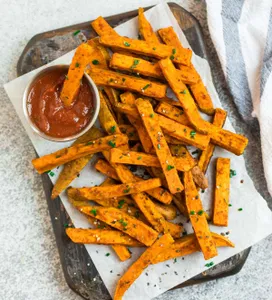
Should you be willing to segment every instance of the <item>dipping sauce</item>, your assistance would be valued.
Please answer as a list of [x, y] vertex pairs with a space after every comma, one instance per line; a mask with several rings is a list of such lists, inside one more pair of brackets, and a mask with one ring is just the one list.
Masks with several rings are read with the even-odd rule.
[[81, 85], [77, 96], [70, 107], [65, 107], [60, 98], [60, 95], [63, 84], [66, 79], [67, 70], [59, 69], [53, 69], [45, 73], [34, 82], [30, 90], [27, 101], [27, 108], [29, 116], [34, 124], [43, 132], [48, 136], [63, 138], [72, 136], [78, 133], [86, 127], [90, 121], [92, 117], [94, 109], [93, 102], [93, 95], [88, 83], [87, 79], [83, 77]]

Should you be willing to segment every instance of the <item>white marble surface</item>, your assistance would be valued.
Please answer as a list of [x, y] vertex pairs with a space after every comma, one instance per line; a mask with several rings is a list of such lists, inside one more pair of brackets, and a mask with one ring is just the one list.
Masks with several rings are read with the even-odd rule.
[[[42, 188], [40, 176], [33, 171], [30, 162], [35, 155], [34, 150], [12, 106], [3, 89], [2, 84], [16, 77], [16, 65], [20, 54], [31, 37], [37, 33], [90, 20], [99, 15], [110, 15], [157, 3], [158, 1], [147, 0], [143, 1], [135, 0], [101, 0], [97, 1], [91, 0], [86, 1], [82, 0], [45, 0], [0, 0], [0, 85], [0, 177], [0, 201], [1, 205], [0, 214], [0, 299], [7, 300], [44, 300], [55, 300], [64, 299], [69, 300], [82, 299], [69, 289], [64, 279], [52, 230], [44, 194]], [[173, 299], [177, 300], [182, 299], [192, 300], [197, 299], [209, 300], [213, 299], [228, 300], [238, 299], [247, 300], [272, 299], [272, 236], [253, 247], [245, 266], [241, 272], [234, 276], [195, 286], [169, 292], [157, 298], [162, 300]], [[173, 1], [182, 4], [189, 9], [193, 7], [193, 11], [203, 7], [199, 1], [184, 1]]]

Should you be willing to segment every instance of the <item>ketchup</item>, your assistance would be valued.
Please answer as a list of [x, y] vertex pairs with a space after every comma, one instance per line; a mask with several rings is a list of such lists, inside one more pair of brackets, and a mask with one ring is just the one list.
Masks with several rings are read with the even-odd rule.
[[72, 136], [78, 133], [86, 127], [92, 116], [94, 107], [93, 106], [93, 97], [92, 92], [88, 84], [87, 79], [83, 77], [81, 86], [77, 96], [70, 107], [65, 107], [60, 98], [60, 95], [63, 84], [66, 79], [67, 70], [56, 69], [49, 71], [36, 80], [33, 84], [29, 93], [27, 101], [27, 108], [30, 118], [41, 131], [50, 136], [63, 138]]

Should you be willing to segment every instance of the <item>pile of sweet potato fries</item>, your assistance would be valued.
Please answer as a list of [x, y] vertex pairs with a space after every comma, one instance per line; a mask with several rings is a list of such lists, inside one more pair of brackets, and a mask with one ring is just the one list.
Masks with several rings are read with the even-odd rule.
[[[127, 247], [147, 247], [136, 262], [132, 264], [118, 282], [114, 299], [120, 299], [147, 266], [200, 251], [207, 260], [217, 255], [217, 247], [225, 246], [234, 247], [233, 243], [225, 237], [210, 231], [208, 221], [219, 226], [228, 226], [228, 215], [230, 180], [230, 158], [216, 158], [216, 185], [213, 203], [213, 212], [211, 217], [205, 212], [200, 198], [199, 189], [205, 190], [209, 185], [205, 174], [216, 145], [240, 156], [249, 142], [244, 136], [222, 129], [227, 115], [224, 110], [213, 107], [212, 101], [199, 75], [191, 62], [192, 51], [183, 47], [172, 27], [160, 29], [157, 35], [145, 17], [141, 7], [138, 15], [140, 40], [119, 36], [101, 16], [91, 24], [99, 36], [79, 46], [76, 51], [60, 96], [65, 105], [71, 105], [79, 89], [84, 72], [87, 72], [99, 88], [101, 105], [99, 119], [103, 131], [94, 127], [76, 141], [72, 146], [33, 160], [33, 165], [39, 173], [46, 172], [60, 165], [65, 165], [52, 191], [53, 199], [66, 189], [69, 199], [74, 206], [86, 216], [95, 229], [67, 228], [67, 234], [74, 243], [111, 245], [121, 261], [129, 259], [131, 255]], [[87, 164], [95, 153], [103, 153], [104, 159], [99, 158], [93, 167], [108, 177], [99, 187], [72, 188], [68, 186]], [[190, 220], [195, 233], [182, 237], [183, 226], [169, 221], [175, 219], [177, 209]], [[144, 167], [150, 175], [150, 179], [145, 180], [133, 173], [127, 165], [135, 165]], [[194, 159], [185, 146], [190, 145], [202, 150], [199, 159]], [[213, 123], [204, 120], [199, 111], [213, 116]], [[169, 86], [178, 100], [166, 97], [166, 91]]]

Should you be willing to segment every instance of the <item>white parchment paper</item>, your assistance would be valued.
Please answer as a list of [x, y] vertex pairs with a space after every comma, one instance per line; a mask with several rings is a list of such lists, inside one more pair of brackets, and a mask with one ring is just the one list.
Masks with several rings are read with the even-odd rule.
[[[238, 157], [217, 147], [207, 173], [210, 184], [208, 190], [200, 195], [206, 209], [210, 209], [213, 187], [214, 161], [216, 157], [231, 157], [231, 168], [236, 170], [237, 175], [231, 179], [230, 201], [231, 205], [229, 215], [229, 226], [226, 228], [211, 226], [211, 230], [218, 233], [229, 231], [229, 237], [235, 244], [236, 248], [219, 248], [217, 257], [212, 260], [215, 265], [251, 246], [272, 233], [272, 215], [264, 199], [259, 195], [246, 171], [245, 164], [243, 157]], [[175, 261], [169, 261], [156, 265], [147, 268], [126, 293], [124, 299], [139, 299], [143, 300], [155, 297], [173, 287], [206, 270], [206, 262], [200, 252]], [[4, 87], [15, 109], [37, 152], [41, 156], [70, 145], [70, 143], [56, 143], [47, 141], [41, 138], [31, 130], [23, 115], [22, 102], [24, 90], [29, 81], [37, 72], [48, 66], [58, 64], [70, 64], [74, 50], [44, 67], [35, 70], [8, 83]], [[120, 277], [139, 256], [142, 250], [135, 248], [131, 249], [133, 253], [131, 259], [125, 262], [120, 262], [109, 246], [86, 245], [86, 248], [111, 295], [113, 296], [116, 284]], [[160, 4], [146, 12], [146, 16], [155, 30], [165, 27], [173, 26], [183, 45], [190, 47], [175, 18], [166, 4]], [[208, 63], [202, 58], [193, 55], [193, 63], [200, 74], [213, 100], [215, 107], [221, 107], [219, 98], [213, 84]], [[77, 187], [97, 185], [103, 181], [104, 177], [93, 169], [90, 162], [81, 173], [80, 177], [74, 180], [71, 185]], [[75, 226], [84, 228], [90, 226], [85, 218], [69, 204], [66, 195], [62, 192], [61, 199]], [[137, 18], [135, 18], [115, 28], [119, 34], [134, 38], [138, 37], [138, 25]], [[183, 222], [187, 231], [191, 232], [192, 228], [180, 215], [176, 221]], [[62, 168], [52, 170], [56, 174], [51, 177], [53, 184]], [[234, 131], [228, 119], [224, 128]], [[105, 253], [112, 254], [106, 257]], [[242, 211], [237, 210], [242, 207]]]

